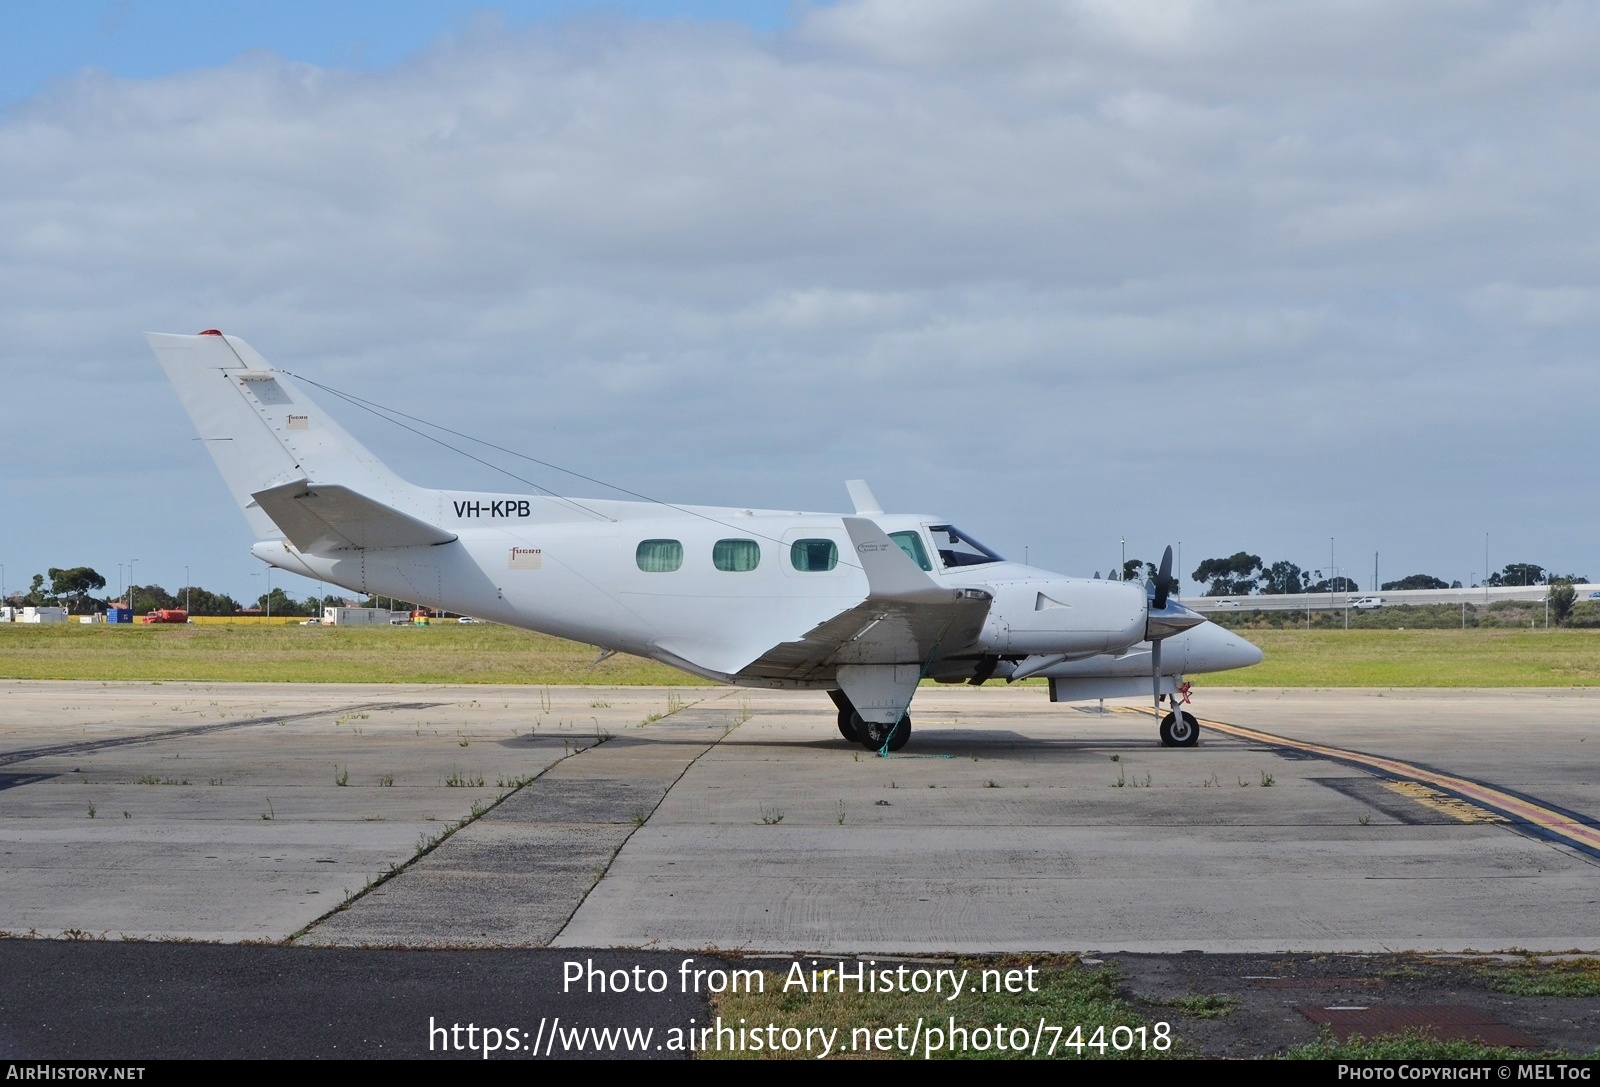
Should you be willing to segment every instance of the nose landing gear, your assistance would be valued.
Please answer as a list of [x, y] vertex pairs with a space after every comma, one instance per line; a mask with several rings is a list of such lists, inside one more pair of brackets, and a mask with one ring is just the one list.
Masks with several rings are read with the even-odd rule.
[[1188, 693], [1191, 685], [1184, 682], [1176, 692], [1168, 697], [1173, 709], [1160, 719], [1160, 733], [1161, 745], [1169, 747], [1191, 747], [1197, 745], [1199, 737], [1199, 725], [1196, 717], [1181, 708], [1189, 701]]

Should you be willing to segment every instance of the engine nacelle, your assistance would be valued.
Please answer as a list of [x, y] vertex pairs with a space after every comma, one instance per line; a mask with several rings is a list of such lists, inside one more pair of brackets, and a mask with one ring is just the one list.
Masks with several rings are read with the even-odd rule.
[[984, 649], [1001, 654], [1066, 654], [1074, 656], [1119, 651], [1144, 639], [1147, 603], [1143, 588], [1132, 583], [1062, 578], [1058, 579], [991, 583], [987, 587], [995, 598], [983, 636]]

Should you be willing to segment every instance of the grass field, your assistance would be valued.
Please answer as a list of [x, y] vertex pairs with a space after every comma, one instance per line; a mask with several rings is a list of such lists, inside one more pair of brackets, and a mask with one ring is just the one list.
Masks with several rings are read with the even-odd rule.
[[[637, 658], [619, 654], [593, 667], [595, 648], [501, 626], [440, 624], [428, 627], [109, 626], [0, 624], [0, 678], [175, 681], [373, 682], [644, 685], [702, 685], [701, 679]], [[1242, 632], [1267, 652], [1266, 660], [1255, 668], [1195, 677], [1201, 687], [1543, 687], [1600, 686], [1600, 630], [1283, 630]]]
[[1214, 687], [1561, 687], [1600, 685], [1600, 630], [1564, 630], [1470, 629], [1464, 630], [1247, 630], [1240, 633], [1263, 649], [1267, 658], [1254, 668], [1196, 677], [1197, 686]]
[[109, 626], [0, 624], [0, 678], [117, 680], [527, 684], [692, 685], [706, 682], [662, 665], [620, 654], [590, 668], [598, 653], [593, 647], [492, 624], [461, 625], [440, 623], [424, 627], [323, 627], [240, 625]]

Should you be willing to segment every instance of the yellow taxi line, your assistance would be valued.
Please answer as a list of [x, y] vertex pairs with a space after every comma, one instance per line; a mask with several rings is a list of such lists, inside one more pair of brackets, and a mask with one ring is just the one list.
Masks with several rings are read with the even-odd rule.
[[1463, 799], [1507, 816], [1515, 822], [1536, 827], [1600, 856], [1600, 829], [1582, 823], [1570, 816], [1487, 784], [1425, 768], [1398, 760], [1285, 737], [1241, 726], [1202, 718], [1201, 724], [1237, 738], [1300, 751], [1362, 766], [1394, 779], [1425, 782]]

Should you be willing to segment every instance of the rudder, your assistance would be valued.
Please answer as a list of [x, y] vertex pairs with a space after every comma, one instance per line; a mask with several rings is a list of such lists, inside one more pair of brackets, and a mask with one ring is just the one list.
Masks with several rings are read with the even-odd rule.
[[199, 435], [258, 539], [274, 539], [285, 535], [253, 498], [255, 493], [298, 480], [337, 484], [408, 513], [425, 515], [418, 490], [393, 473], [327, 415], [286, 373], [273, 368], [242, 339], [210, 331], [196, 335], [147, 333], [147, 338]]

